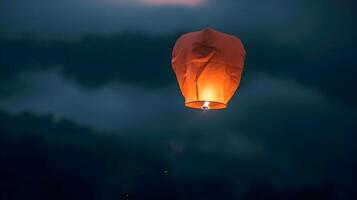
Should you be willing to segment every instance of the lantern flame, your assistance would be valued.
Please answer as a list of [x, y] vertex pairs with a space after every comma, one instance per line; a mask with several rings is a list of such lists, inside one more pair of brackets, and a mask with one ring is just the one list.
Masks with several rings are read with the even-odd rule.
[[201, 108], [204, 110], [209, 110], [209, 106], [210, 102], [207, 101], [206, 100]]

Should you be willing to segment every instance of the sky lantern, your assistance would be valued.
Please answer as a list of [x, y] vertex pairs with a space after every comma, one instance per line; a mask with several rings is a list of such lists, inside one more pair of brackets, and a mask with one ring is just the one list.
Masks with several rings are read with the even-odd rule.
[[185, 99], [185, 106], [198, 109], [222, 109], [226, 108], [229, 101], [237, 89], [240, 82], [244, 64], [244, 60], [246, 53], [242, 43], [236, 36], [230, 35], [211, 29], [205, 29], [200, 31], [187, 33], [183, 35], [177, 40], [173, 50], [172, 61], [172, 66], [175, 73], [182, 93]]

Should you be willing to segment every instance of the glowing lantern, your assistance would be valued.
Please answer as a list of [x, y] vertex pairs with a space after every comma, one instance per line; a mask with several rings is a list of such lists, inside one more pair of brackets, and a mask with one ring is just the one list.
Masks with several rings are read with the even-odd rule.
[[173, 69], [175, 73], [182, 93], [185, 98], [185, 105], [190, 108], [207, 109], [222, 109], [227, 107], [227, 103], [231, 98], [239, 85], [243, 68], [245, 55], [245, 50], [239, 38], [211, 29], [205, 29], [201, 31], [188, 33], [183, 35], [177, 40], [173, 51], [172, 62]]

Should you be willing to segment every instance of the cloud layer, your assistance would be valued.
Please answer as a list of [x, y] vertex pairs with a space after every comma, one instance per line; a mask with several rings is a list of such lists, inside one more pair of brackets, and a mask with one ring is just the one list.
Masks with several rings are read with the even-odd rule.
[[[65, 0], [61, 1], [23, 0], [2, 0], [0, 4], [0, 186], [0, 198], [17, 199], [31, 198], [64, 199], [116, 199], [121, 198], [140, 199], [261, 199], [260, 194], [266, 199], [356, 199], [355, 186], [357, 162], [356, 135], [357, 101], [355, 19], [354, 2], [347, 0], [337, 3], [331, 0], [318, 1], [268, 0], [263, 3], [250, 0], [208, 0], [194, 6], [186, 1], [169, 5], [162, 1], [150, 1], [152, 5], [126, 0]], [[181, 33], [206, 27], [211, 27], [240, 37], [247, 51], [247, 57], [240, 87], [226, 110], [204, 112], [185, 108], [170, 62], [172, 47]]]

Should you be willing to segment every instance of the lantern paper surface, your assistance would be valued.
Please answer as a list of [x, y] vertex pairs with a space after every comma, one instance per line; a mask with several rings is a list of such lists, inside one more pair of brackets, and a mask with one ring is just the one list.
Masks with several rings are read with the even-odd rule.
[[190, 108], [207, 109], [222, 109], [227, 107], [227, 104], [237, 89], [239, 85], [243, 68], [245, 55], [245, 50], [239, 38], [211, 29], [205, 29], [200, 31], [188, 33], [183, 35], [177, 40], [173, 51], [172, 60], [172, 66], [175, 73], [182, 93], [185, 99], [185, 105]]

